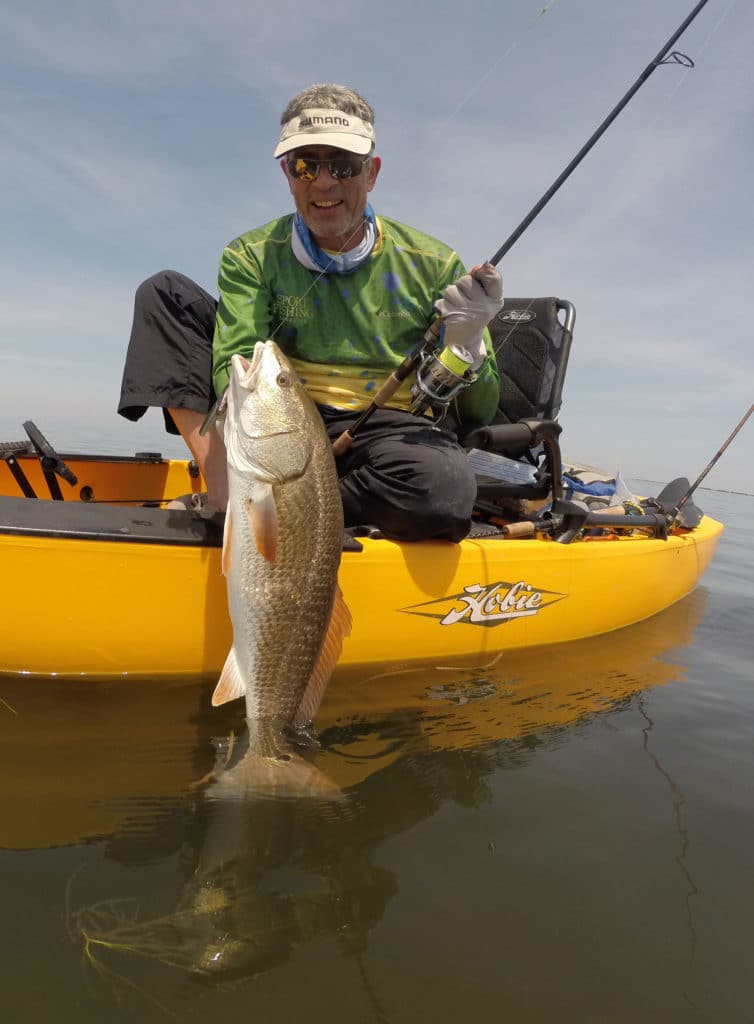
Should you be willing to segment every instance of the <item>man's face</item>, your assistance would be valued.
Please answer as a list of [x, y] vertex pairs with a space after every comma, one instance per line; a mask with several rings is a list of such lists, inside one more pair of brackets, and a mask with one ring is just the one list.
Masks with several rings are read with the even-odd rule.
[[[302, 181], [288, 171], [285, 157], [281, 163], [297, 209], [319, 246], [332, 251], [348, 250], [359, 244], [363, 237], [363, 215], [368, 193], [373, 189], [380, 167], [380, 157], [373, 157], [366, 162], [358, 176], [339, 180], [332, 177], [326, 164], [322, 164], [314, 181]], [[297, 149], [294, 155], [319, 160], [327, 160], [349, 155], [334, 147], [313, 145]]]

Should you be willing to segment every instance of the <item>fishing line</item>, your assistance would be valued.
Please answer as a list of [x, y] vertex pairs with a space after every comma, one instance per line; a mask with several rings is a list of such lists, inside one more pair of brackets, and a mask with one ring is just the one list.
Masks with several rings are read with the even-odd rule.
[[[738, 4], [739, 0], [730, 0], [727, 10], [723, 12], [714, 25], [699, 44], [694, 46], [694, 59], [676, 51], [668, 55], [661, 63], [665, 65], [674, 64], [685, 70], [692, 70], [709, 46], [714, 36], [730, 15], [734, 7]], [[650, 109], [650, 117], [648, 121], [648, 129], [651, 133], [656, 128], [666, 125], [667, 121], [664, 115], [667, 107], [676, 96], [680, 90], [688, 84], [690, 78], [684, 74], [679, 74], [667, 93], [662, 97]], [[658, 150], [662, 143], [657, 143]]]
[[18, 712], [6, 701], [0, 696], [0, 704], [5, 708], [11, 713], [16, 716], [18, 716]]
[[[675, 829], [680, 841], [680, 849], [674, 858], [688, 886], [685, 896], [686, 921], [690, 939], [690, 966], [694, 962], [698, 945], [698, 937], [695, 926], [693, 911], [692, 899], [700, 893], [692, 874], [687, 858], [691, 846], [687, 817], [687, 801], [684, 793], [650, 747], [650, 735], [656, 726], [646, 709], [646, 697], [642, 694], [638, 694], [637, 708], [641, 717], [646, 721], [646, 727], [640, 727], [643, 736], [642, 748], [649, 758], [658, 774], [666, 781], [670, 791]], [[688, 1003], [698, 1009], [685, 992]]]
[[[679, 58], [675, 52], [671, 54], [671, 49], [710, 0], [700, 0], [661, 49], [595, 130], [586, 142], [512, 233], [487, 262], [495, 267], [549, 202], [655, 70], [666, 62], [669, 54], [671, 62]], [[435, 349], [440, 336], [438, 317], [430, 326], [424, 337], [423, 342], [408, 354], [397, 368], [391, 373], [372, 399], [371, 403], [357, 418], [352, 425], [337, 438], [333, 446], [337, 456], [349, 448], [355, 436], [377, 409], [386, 405], [409, 374], [419, 370], [421, 364], [429, 365], [431, 360], [437, 361]]]
[[469, 101], [479, 90], [482, 85], [491, 75], [510, 55], [520, 44], [527, 34], [533, 31], [540, 18], [554, 6], [557, 0], [551, 0], [550, 3], [545, 4], [530, 24], [524, 28], [522, 32], [508, 47], [483, 73], [471, 89], [446, 119], [438, 124], [440, 129], [445, 128], [458, 114]]
[[[677, 41], [709, 1], [700, 0], [659, 52], [595, 130], [575, 156], [488, 262], [495, 267], [549, 202], [650, 76], [659, 67], [668, 63], [681, 63], [693, 68], [693, 61], [676, 51], [670, 51]], [[340, 453], [350, 446], [355, 434], [379, 407], [387, 403], [405, 378], [420, 365], [426, 345], [434, 347], [439, 336], [438, 323], [436, 319], [425, 334], [424, 343], [419, 349], [408, 354], [401, 364], [390, 374], [369, 405], [359, 416], [349, 430], [344, 432], [335, 443], [336, 452]], [[323, 269], [303, 295], [297, 298], [296, 304], [300, 305], [324, 274]], [[203, 434], [216, 414], [217, 406], [210, 412], [201, 429]], [[539, 13], [541, 17], [553, 4], [546, 4]], [[497, 345], [496, 353], [515, 328]], [[282, 317], [280, 327], [290, 318]], [[350, 237], [354, 237], [359, 226]]]
[[[476, 83], [446, 119], [439, 124], [439, 129], [446, 128], [479, 90], [484, 82], [488, 79], [497, 68], [501, 66], [519, 45], [526, 35], [534, 30], [542, 16], [548, 13], [554, 6], [557, 0], [552, 0], [548, 3], [545, 3], [533, 20], [496, 60], [492, 63], [480, 77]], [[517, 329], [517, 325], [512, 325], [509, 331], [492, 350], [495, 356], [510, 337]], [[534, 299], [531, 299], [528, 305], [523, 310], [528, 312]]]
[[[668, 54], [669, 44], [666, 47], [666, 53], [664, 57], [656, 63], [649, 64], [653, 71], [658, 66], [662, 66], [676, 64], [685, 69], [692, 70], [695, 66], [695, 61], [684, 54], [674, 50]], [[713, 37], [727, 19], [738, 2], [738, 0], [731, 0], [727, 8], [719, 18], [715, 24], [707, 34], [705, 39], [695, 51], [697, 58], [707, 49]], [[654, 118], [655, 125], [660, 123], [660, 109], [665, 108], [677, 93], [681, 87], [687, 83], [687, 76], [683, 75], [677, 81], [671, 90], [664, 98], [659, 108], [655, 111]], [[527, 218], [501, 248], [492, 259], [491, 262], [496, 263], [508, 250], [534, 218], [530, 215], [531, 219]], [[512, 335], [518, 329], [518, 325], [513, 324], [510, 329], [501, 339], [497, 345], [493, 346], [493, 351], [496, 356], [502, 347], [509, 339]], [[684, 24], [684, 31], [699, 12], [704, 4], [698, 6]], [[543, 204], [533, 208], [539, 212], [545, 203], [539, 202]], [[683, 32], [678, 32], [674, 38], [673, 43], [677, 40]], [[531, 305], [534, 300], [532, 299], [527, 307], [523, 307], [528, 311]], [[550, 193], [545, 193], [550, 197], [555, 192], [551, 190]], [[579, 159], [577, 156], [572, 163]], [[645, 77], [649, 68], [644, 73]], [[634, 92], [637, 86], [634, 86]]]
[[[707, 34], [704, 40], [695, 51], [697, 59], [705, 52], [714, 36], [730, 15], [739, 0], [731, 0], [727, 8]], [[661, 110], [666, 107], [688, 80], [686, 75], [681, 75], [672, 88], [664, 98], [659, 108], [655, 108], [654, 123], [658, 126], [661, 116]], [[689, 70], [693, 69], [696, 61], [674, 50], [659, 63], [663, 65], [676, 64]], [[518, 329], [518, 325], [513, 324], [510, 329], [492, 349], [496, 357], [503, 346]], [[528, 312], [534, 299], [524, 308]], [[540, 14], [545, 13], [547, 6]]]
[[[271, 324], [270, 336], [274, 337], [276, 331], [291, 323], [291, 314], [303, 309], [303, 303], [308, 296], [328, 271], [323, 269], [318, 272], [302, 295], [294, 297], [292, 301], [291, 312]], [[209, 429], [219, 416], [223, 401], [223, 396], [219, 395], [209, 410], [199, 430], [200, 436], [205, 436]], [[363, 219], [354, 229], [346, 240], [345, 247], [354, 238], [363, 227]], [[218, 364], [213, 370], [229, 367], [233, 354]], [[234, 250], [230, 250], [235, 258], [241, 258], [246, 263], [245, 257]], [[292, 221], [292, 233], [295, 228]], [[365, 173], [363, 167], [361, 173]]]
[[[704, 39], [699, 46], [695, 48], [696, 60], [703, 54], [711, 42], [713, 37], [728, 18], [734, 7], [738, 4], [739, 0], [731, 0], [727, 10], [723, 13]], [[681, 76], [667, 95], [664, 100], [662, 106], [666, 105], [688, 81], [687, 76]]]
[[[512, 42], [508, 47], [486, 70], [480, 77], [476, 83], [451, 113], [439, 126], [440, 130], [446, 128], [479, 90], [483, 84], [507, 59], [520, 44], [527, 34], [534, 30], [542, 16], [548, 13], [554, 6], [557, 0], [545, 4], [519, 37]], [[501, 338], [498, 344], [491, 346], [493, 354], [497, 356], [501, 348], [518, 328], [514, 323], [505, 336]], [[525, 313], [529, 311], [532, 303], [536, 300], [532, 298], [524, 309]]]
[[[543, 15], [547, 14], [554, 6], [557, 0], [551, 0], [543, 5], [536, 16], [523, 32], [485, 71], [459, 104], [439, 126], [440, 129], [445, 128], [458, 114], [474, 95], [478, 92], [482, 85], [501, 64], [505, 61], [519, 44], [526, 34], [532, 31]], [[323, 269], [316, 274], [303, 294], [294, 298], [289, 311], [271, 324], [270, 334], [274, 337], [275, 333], [287, 325], [291, 325], [293, 315], [303, 309], [305, 300], [328, 271]], [[349, 236], [344, 247], [358, 234], [362, 226], [360, 223]], [[231, 359], [227, 359], [217, 367], [220, 368], [229, 365]]]
[[[294, 298], [292, 304], [292, 308], [294, 312], [298, 312], [303, 306], [304, 301], [318, 283], [328, 272], [324, 269], [319, 271], [303, 294]], [[291, 322], [290, 315], [279, 318], [278, 322], [273, 322], [270, 331], [270, 336], [273, 337], [275, 332]], [[345, 243], [344, 250], [362, 228], [364, 223], [363, 221], [358, 224], [347, 238]], [[230, 363], [230, 357], [218, 366], [228, 366]], [[230, 250], [235, 258], [241, 255], [234, 250]], [[240, 257], [245, 261], [244, 257]]]
[[[295, 299], [293, 305], [293, 310], [298, 311], [304, 300], [315, 287], [318, 283], [329, 271], [326, 269], [322, 269], [316, 275], [310, 285], [303, 294]], [[341, 251], [346, 251], [349, 244], [364, 226], [363, 219], [354, 229], [348, 237]], [[277, 329], [291, 322], [288, 317], [283, 317], [273, 329], [272, 334]], [[362, 168], [362, 174], [366, 168]], [[292, 225], [292, 231], [296, 229]]]
[[[520, 44], [527, 34], [533, 31], [542, 16], [548, 13], [554, 7], [557, 0], [552, 0], [544, 4], [530, 24], [523, 31], [508, 47], [486, 70], [458, 105], [438, 127], [444, 129], [458, 114], [474, 95], [478, 92], [482, 85], [490, 76], [510, 55]], [[327, 274], [327, 270], [320, 270], [304, 293], [294, 299], [293, 310], [297, 311], [302, 308], [304, 301], [313, 290], [321, 279]], [[291, 313], [278, 319], [271, 329], [271, 335], [283, 327], [291, 323]], [[354, 229], [348, 238], [344, 249], [360, 230], [360, 225]]]

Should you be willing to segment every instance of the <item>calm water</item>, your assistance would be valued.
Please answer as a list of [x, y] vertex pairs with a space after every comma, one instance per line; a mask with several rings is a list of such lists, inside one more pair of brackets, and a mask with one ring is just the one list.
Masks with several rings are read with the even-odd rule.
[[703, 491], [698, 504], [728, 525], [721, 547], [701, 586], [684, 602], [646, 623], [596, 640], [507, 657], [485, 672], [435, 670], [370, 679], [335, 676], [318, 717], [318, 765], [348, 791], [346, 803], [286, 800], [230, 803], [211, 799], [198, 782], [211, 768], [225, 737], [244, 728], [241, 708], [209, 709], [210, 685], [46, 684], [0, 680], [0, 854], [3, 1021], [89, 1022], [240, 1019], [258, 1022], [524, 1022], [754, 1021], [754, 790], [752, 778], [754, 719], [754, 497]]

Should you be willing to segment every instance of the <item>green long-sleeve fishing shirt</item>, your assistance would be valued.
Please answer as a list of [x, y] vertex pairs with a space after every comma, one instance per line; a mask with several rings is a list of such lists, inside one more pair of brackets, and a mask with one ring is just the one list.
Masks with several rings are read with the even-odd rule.
[[[448, 285], [465, 272], [456, 252], [429, 236], [386, 217], [378, 216], [378, 240], [369, 259], [353, 273], [342, 275], [310, 271], [298, 262], [291, 249], [292, 214], [241, 235], [223, 250], [219, 273], [220, 298], [213, 348], [213, 384], [218, 395], [228, 383], [230, 357], [237, 352], [249, 357], [257, 340], [274, 339], [294, 365], [315, 401], [321, 404], [356, 410], [366, 407], [377, 388], [421, 340], [436, 315], [433, 306]], [[489, 355], [473, 384], [460, 394], [456, 410], [465, 424], [474, 425], [490, 423], [498, 404], [499, 380], [488, 334], [485, 339]], [[392, 407], [408, 408], [410, 379], [396, 394]]]

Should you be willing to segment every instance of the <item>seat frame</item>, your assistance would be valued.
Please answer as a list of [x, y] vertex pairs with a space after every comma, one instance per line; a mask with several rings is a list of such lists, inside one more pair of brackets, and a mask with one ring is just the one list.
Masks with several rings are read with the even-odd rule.
[[[508, 483], [481, 476], [477, 478], [477, 510], [487, 515], [510, 511], [525, 515], [528, 502], [540, 506], [546, 501], [560, 502], [563, 498], [561, 454], [559, 440], [562, 428], [556, 419], [561, 407], [563, 387], [577, 313], [572, 302], [550, 297], [539, 299], [507, 299], [503, 310], [489, 323], [501, 378], [501, 403], [492, 424], [466, 433], [462, 438], [463, 447], [480, 449], [529, 463], [537, 468], [537, 480], [531, 484]], [[513, 409], [528, 409], [531, 415], [512, 418], [503, 407], [506, 393], [520, 396]], [[527, 380], [518, 380], [516, 375], [522, 366], [527, 367]]]

